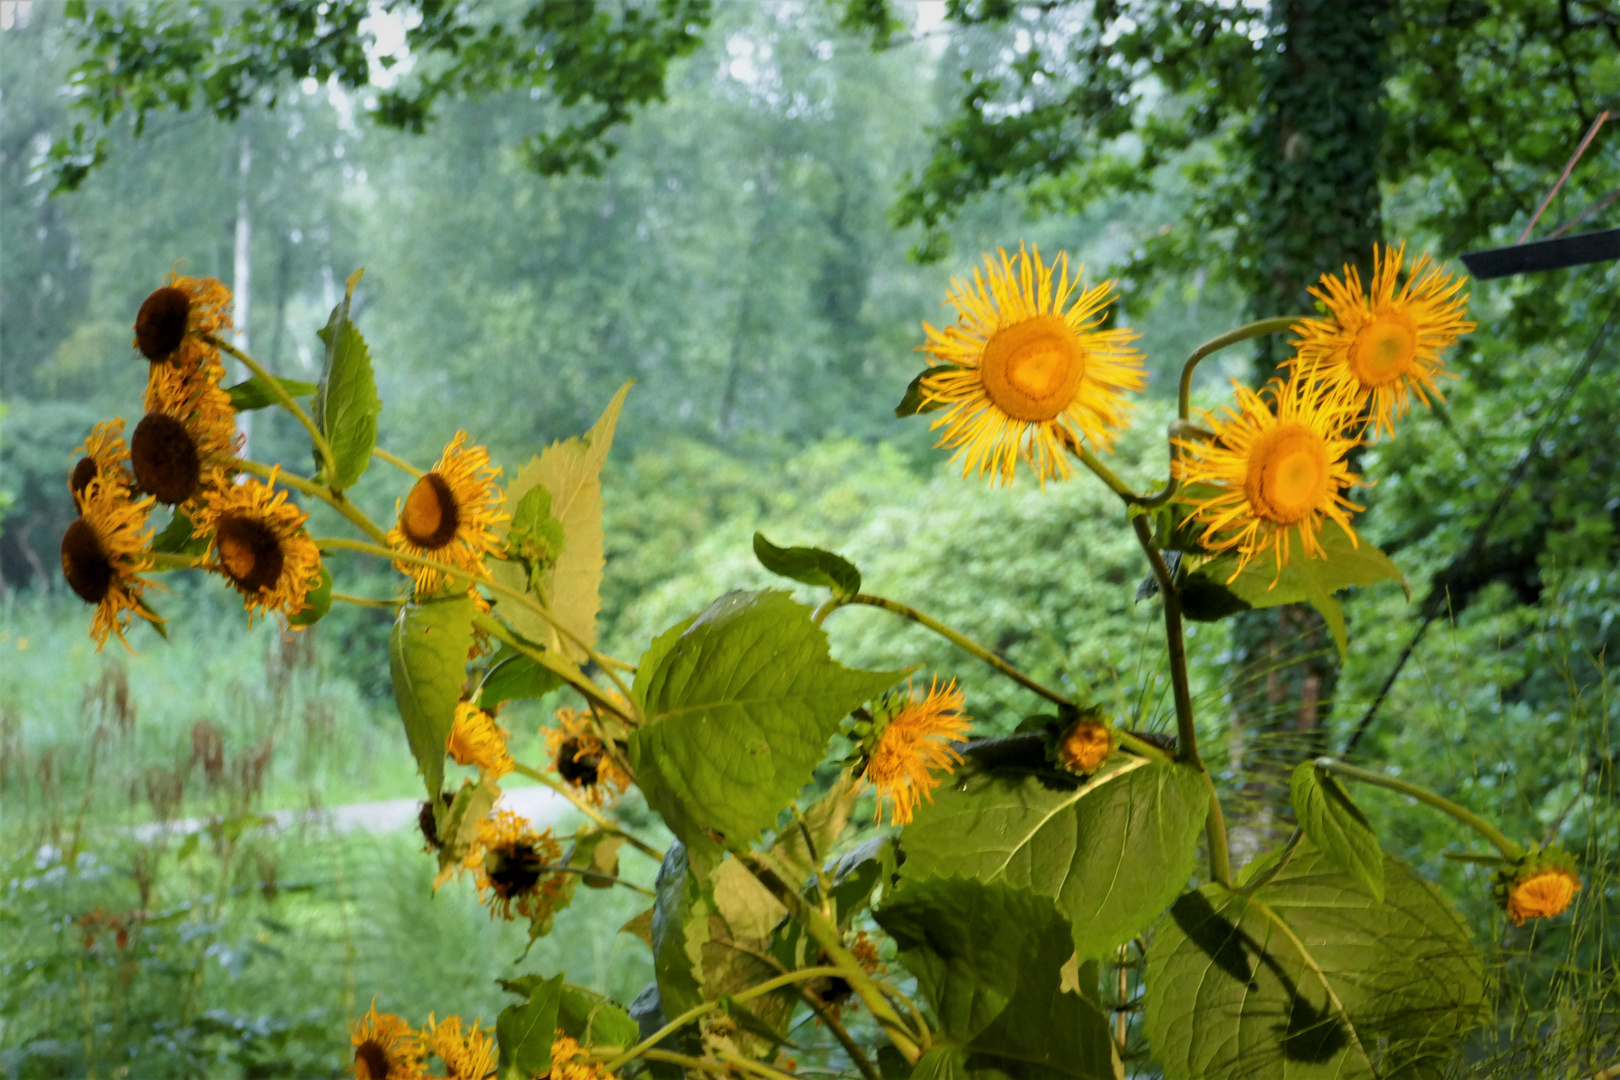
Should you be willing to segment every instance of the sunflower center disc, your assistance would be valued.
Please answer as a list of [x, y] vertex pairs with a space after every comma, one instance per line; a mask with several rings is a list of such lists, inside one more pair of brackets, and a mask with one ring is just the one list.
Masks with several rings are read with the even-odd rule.
[[217, 549], [221, 564], [238, 588], [247, 593], [254, 593], [274, 585], [280, 578], [285, 558], [277, 538], [260, 522], [234, 515], [226, 515], [220, 521], [217, 531]]
[[389, 1063], [386, 1051], [375, 1040], [367, 1040], [355, 1048], [355, 1062], [357, 1075], [368, 1080], [389, 1080]]
[[454, 538], [459, 521], [456, 504], [449, 485], [438, 472], [429, 472], [416, 482], [406, 498], [399, 520], [401, 530], [414, 545], [424, 549], [433, 550], [444, 547]]
[[997, 331], [986, 344], [980, 366], [983, 387], [990, 401], [1009, 417], [1026, 422], [1040, 422], [1053, 419], [1072, 404], [1085, 370], [1084, 352], [1061, 317], [1043, 314]]
[[558, 752], [556, 764], [558, 773], [568, 782], [577, 787], [590, 787], [595, 785], [598, 780], [601, 755], [596, 753], [581, 753], [580, 739], [572, 738], [562, 743]]
[[81, 517], [74, 520], [65, 532], [61, 544], [61, 562], [64, 576], [75, 593], [87, 603], [96, 604], [101, 602], [110, 590], [115, 571], [104, 551], [94, 528]]
[[542, 860], [532, 846], [527, 844], [516, 844], [506, 851], [492, 853], [485, 857], [493, 862], [493, 866], [486, 865], [489, 878], [499, 896], [514, 897], [528, 893], [537, 885], [542, 875]]
[[1327, 497], [1329, 485], [1329, 464], [1326, 446], [1321, 436], [1302, 424], [1286, 423], [1277, 426], [1259, 439], [1250, 454], [1245, 489], [1250, 502], [1260, 516], [1284, 525], [1298, 523], [1321, 506]]
[[76, 496], [82, 495], [97, 474], [97, 467], [95, 461], [88, 456], [79, 460], [75, 465], [70, 475], [70, 490]]
[[130, 440], [131, 460], [137, 480], [141, 487], [166, 505], [176, 505], [191, 497], [201, 481], [201, 465], [196, 443], [181, 421], [164, 413], [148, 413], [137, 426]]
[[173, 287], [162, 287], [150, 294], [139, 310], [135, 324], [137, 346], [149, 361], [164, 360], [171, 356], [183, 340], [189, 314], [190, 299], [186, 291]]
[[1408, 320], [1393, 312], [1379, 312], [1373, 322], [1359, 331], [1349, 351], [1349, 364], [1353, 373], [1364, 385], [1377, 387], [1392, 382], [1408, 370], [1416, 350], [1416, 333]]

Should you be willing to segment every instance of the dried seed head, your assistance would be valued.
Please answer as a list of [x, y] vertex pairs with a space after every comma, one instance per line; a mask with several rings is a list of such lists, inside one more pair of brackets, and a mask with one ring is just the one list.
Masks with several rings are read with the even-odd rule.
[[196, 441], [181, 421], [164, 413], [148, 413], [138, 424], [131, 438], [131, 460], [139, 486], [166, 505], [176, 505], [193, 496], [201, 481], [201, 463]]
[[556, 768], [560, 776], [569, 783], [577, 787], [592, 787], [598, 782], [602, 754], [593, 752], [581, 753], [581, 740], [575, 736], [563, 742], [557, 752]]
[[152, 292], [143, 303], [138, 313], [135, 328], [137, 346], [147, 359], [154, 362], [167, 360], [171, 358], [183, 340], [187, 326], [191, 302], [187, 292], [172, 286], [165, 286]]
[[65, 532], [61, 543], [61, 563], [64, 576], [75, 593], [87, 603], [98, 604], [106, 597], [116, 574], [115, 569], [104, 550], [94, 528], [82, 517], [74, 520]]

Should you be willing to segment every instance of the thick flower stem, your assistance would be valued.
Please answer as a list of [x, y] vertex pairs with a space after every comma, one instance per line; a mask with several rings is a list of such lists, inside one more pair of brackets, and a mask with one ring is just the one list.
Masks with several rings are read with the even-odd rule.
[[987, 648], [957, 632], [922, 612], [886, 598], [862, 593], [851, 598], [849, 603], [877, 607], [917, 623], [945, 638], [983, 661], [1022, 686], [1059, 705], [1073, 707], [1073, 702], [1068, 698], [1036, 682]]
[[590, 804], [581, 799], [565, 785], [543, 772], [514, 760], [513, 767], [514, 772], [544, 784], [565, 797], [579, 810], [605, 831], [620, 837], [647, 856], [661, 863], [666, 854], [626, 831]]
[[[648, 1051], [665, 1038], [685, 1025], [721, 1007], [722, 1003], [717, 1000], [702, 1003], [679, 1015], [635, 1046], [624, 1051], [603, 1065], [604, 1072], [613, 1072]], [[829, 966], [818, 966], [797, 970], [765, 981], [731, 996], [731, 1000], [740, 1004], [782, 987], [824, 976], [839, 976], [845, 974], [840, 968]]]
[[237, 459], [232, 466], [241, 471], [268, 481], [273, 478], [278, 483], [325, 502], [371, 538], [384, 545], [388, 543], [387, 534], [346, 499], [320, 484], [278, 468], [251, 461]]
[[545, 864], [537, 868], [540, 873], [573, 874], [592, 881], [602, 882], [607, 886], [618, 885], [656, 900], [655, 892], [618, 876], [609, 874], [583, 867], [568, 865]]
[[146, 558], [151, 560], [154, 569], [161, 571], [195, 568], [202, 565], [200, 556], [149, 551], [144, 554]]
[[379, 447], [374, 447], [372, 452], [374, 457], [378, 458], [400, 470], [415, 479], [419, 479], [426, 474], [422, 471], [403, 459]]
[[1431, 791], [1413, 783], [1349, 765], [1330, 757], [1316, 758], [1316, 764], [1336, 775], [1401, 793], [1437, 809], [1471, 828], [1500, 851], [1504, 858], [1513, 861], [1525, 856], [1524, 846], [1512, 840], [1482, 817]]
[[1069, 447], [1088, 468], [1116, 494], [1128, 504], [1140, 504], [1145, 498], [1133, 490], [1092, 452], [1082, 444], [1076, 443]]
[[204, 340], [235, 358], [250, 370], [255, 376], [264, 381], [281, 406], [297, 418], [310, 436], [320, 461], [328, 474], [335, 472], [335, 463], [330, 444], [309, 415], [281, 385], [279, 381], [250, 356], [229, 343], [212, 335], [205, 335]]
[[837, 926], [751, 853], [734, 851], [734, 855], [766, 889], [787, 907], [790, 914], [803, 925], [837, 967], [836, 972], [848, 982], [896, 1048], [908, 1062], [915, 1064], [925, 1049], [927, 1032], [913, 1032], [885, 995], [881, 986], [865, 971], [845, 944]]
[[865, 1054], [832, 1009], [823, 1006], [811, 991], [802, 984], [798, 987], [802, 997], [824, 1026], [831, 1031], [862, 1074], [865, 1080], [881, 1080], [881, 1074]]
[[619, 717], [627, 723], [634, 725], [634, 718], [628, 716], [608, 697], [608, 693], [583, 674], [576, 665], [549, 650], [538, 649], [520, 640], [500, 621], [481, 613], [474, 616], [474, 624], [517, 652], [556, 674], [594, 705]]
[[1192, 353], [1184, 364], [1180, 379], [1178, 402], [1178, 416], [1183, 421], [1190, 419], [1192, 379], [1194, 372], [1201, 361], [1214, 353], [1241, 342], [1269, 334], [1286, 332], [1294, 325], [1305, 320], [1309, 316], [1296, 315], [1259, 320], [1234, 329], [1201, 345]]

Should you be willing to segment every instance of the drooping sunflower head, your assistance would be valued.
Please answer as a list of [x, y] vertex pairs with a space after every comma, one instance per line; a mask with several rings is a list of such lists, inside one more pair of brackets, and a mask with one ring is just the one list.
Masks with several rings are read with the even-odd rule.
[[76, 497], [81, 513], [68, 527], [62, 538], [60, 557], [64, 578], [81, 599], [96, 606], [89, 633], [100, 649], [111, 632], [127, 645], [124, 635], [134, 615], [157, 621], [140, 599], [149, 583], [139, 575], [153, 565], [147, 547], [153, 532], [147, 520], [154, 500], [149, 496], [137, 500], [125, 484], [94, 476]]
[[872, 735], [863, 743], [866, 759], [858, 790], [871, 786], [878, 795], [876, 819], [881, 823], [885, 800], [890, 806], [892, 824], [907, 824], [924, 798], [932, 802], [931, 790], [942, 781], [933, 772], [951, 773], [962, 758], [952, 744], [966, 739], [970, 730], [971, 719], [962, 713], [964, 697], [953, 679], [942, 689], [934, 679], [927, 693], [919, 697], [912, 686], [875, 707]]
[[391, 1013], [377, 1013], [374, 999], [369, 1012], [351, 1025], [351, 1043], [354, 1049], [353, 1074], [357, 1080], [419, 1080], [423, 1075], [424, 1050], [420, 1036], [400, 1017]]
[[[502, 470], [491, 466], [487, 450], [482, 446], [465, 447], [466, 431], [457, 432], [434, 468], [417, 481], [400, 506], [396, 526], [389, 533], [390, 544], [402, 552], [448, 564], [475, 576], [484, 576], [484, 557], [501, 549], [496, 527], [509, 518], [501, 510], [504, 493], [495, 482]], [[396, 569], [413, 579], [417, 593], [433, 593], [447, 576], [438, 569], [405, 562], [395, 562]]]
[[129, 454], [122, 436], [124, 422], [120, 417], [96, 425], [84, 443], [82, 450], [84, 456], [75, 463], [69, 474], [69, 489], [82, 511], [82, 498], [91, 481], [99, 477], [107, 485], [119, 485], [127, 488], [133, 483], [129, 468]]
[[1256, 556], [1272, 552], [1278, 574], [1287, 565], [1295, 540], [1306, 558], [1322, 554], [1318, 535], [1324, 520], [1333, 521], [1356, 541], [1347, 513], [1360, 510], [1344, 493], [1361, 482], [1343, 460], [1358, 441], [1347, 433], [1359, 416], [1352, 391], [1343, 386], [1310, 381], [1295, 371], [1287, 383], [1271, 383], [1260, 395], [1233, 381], [1238, 408], [1223, 407], [1219, 415], [1206, 414], [1205, 422], [1216, 437], [1211, 441], [1177, 438], [1176, 474], [1183, 487], [1179, 500], [1191, 508], [1190, 522], [1203, 528], [1199, 541], [1211, 552], [1236, 551], [1241, 558], [1233, 577]]
[[309, 515], [287, 501], [287, 491], [274, 489], [274, 475], [268, 484], [252, 478], [234, 484], [219, 470], [209, 484], [216, 493], [194, 517], [195, 536], [212, 535], [205, 561], [208, 568], [223, 575], [242, 595], [250, 617], [273, 610], [289, 617], [303, 610], [308, 593], [320, 585], [320, 552], [303, 527]]
[[1445, 369], [1440, 353], [1476, 326], [1465, 318], [1469, 296], [1460, 293], [1466, 279], [1420, 256], [1405, 274], [1404, 244], [1394, 250], [1375, 247], [1371, 286], [1364, 290], [1358, 270], [1346, 265], [1342, 278], [1324, 274], [1319, 285], [1309, 290], [1328, 308], [1329, 318], [1307, 320], [1295, 327], [1300, 339], [1294, 365], [1307, 376], [1353, 390], [1376, 431], [1391, 432], [1394, 419], [1406, 415], [1413, 395], [1427, 406], [1430, 394], [1444, 401], [1437, 381], [1451, 375]]
[[581, 797], [597, 806], [606, 805], [623, 793], [630, 785], [629, 777], [616, 762], [592, 724], [590, 711], [563, 707], [556, 710], [558, 726], [541, 729], [555, 770]]
[[476, 1019], [470, 1028], [464, 1027], [458, 1015], [452, 1015], [436, 1023], [431, 1016], [424, 1032], [424, 1042], [429, 1052], [438, 1057], [444, 1065], [446, 1080], [482, 1080], [495, 1068], [496, 1044], [486, 1031], [480, 1029], [481, 1020]]
[[130, 452], [137, 485], [166, 505], [181, 505], [194, 520], [200, 504], [220, 492], [210, 485], [216, 470], [230, 468], [238, 445], [235, 415], [228, 394], [219, 386], [222, 370], [216, 359], [189, 372], [167, 365], [155, 365], [149, 378], [146, 399], [147, 411], [131, 435]]
[[549, 828], [535, 832], [526, 819], [509, 811], [498, 810], [479, 821], [475, 840], [464, 861], [465, 868], [475, 871], [475, 884], [480, 893], [480, 903], [489, 903], [492, 918], [497, 915], [507, 920], [520, 916], [531, 919], [545, 918], [562, 886], [562, 875], [546, 870], [562, 861], [562, 849]]
[[1527, 919], [1552, 918], [1567, 910], [1581, 886], [1574, 859], [1558, 845], [1552, 845], [1544, 849], [1534, 846], [1519, 860], [1503, 868], [1497, 875], [1495, 893], [1511, 921], [1519, 926]]
[[1115, 749], [1116, 738], [1111, 726], [1094, 716], [1082, 716], [1062, 732], [1058, 739], [1057, 750], [1059, 758], [1067, 770], [1086, 775], [1094, 774]]
[[446, 748], [451, 757], [460, 765], [477, 767], [492, 779], [498, 779], [512, 772], [514, 763], [507, 746], [507, 732], [497, 724], [491, 714], [466, 701], [462, 701], [456, 709]]
[[136, 346], [147, 360], [179, 368], [194, 367], [206, 354], [215, 350], [202, 339], [231, 328], [231, 292], [218, 279], [185, 277], [171, 274], [164, 285], [149, 295], [139, 309], [134, 326]]
[[1047, 266], [1036, 249], [1021, 248], [1016, 256], [987, 257], [984, 272], [976, 270], [972, 284], [955, 279], [947, 301], [955, 310], [958, 322], [941, 330], [924, 323], [927, 342], [922, 348], [933, 368], [920, 382], [925, 401], [945, 407], [931, 427], [944, 429], [939, 446], [955, 449], [967, 475], [975, 472], [993, 482], [1011, 483], [1017, 459], [1022, 458], [1040, 479], [1067, 478], [1073, 470], [1064, 450], [1082, 440], [1105, 452], [1128, 419], [1130, 407], [1121, 394], [1145, 385], [1140, 353], [1130, 345], [1139, 335], [1129, 330], [1100, 330], [1115, 287], [1111, 281], [1082, 290], [1078, 273], [1071, 280], [1065, 254]]

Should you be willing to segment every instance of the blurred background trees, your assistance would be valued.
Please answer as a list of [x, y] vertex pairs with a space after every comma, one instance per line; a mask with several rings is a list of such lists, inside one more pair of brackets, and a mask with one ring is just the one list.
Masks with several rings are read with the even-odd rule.
[[[1142, 482], [1164, 467], [1160, 431], [1181, 359], [1200, 341], [1248, 317], [1305, 309], [1316, 273], [1367, 261], [1373, 241], [1404, 239], [1441, 257], [1514, 240], [1597, 111], [1620, 103], [1620, 9], [1602, 0], [1219, 5], [1186, 2], [851, 4], [289, 3], [240, 8], [185, 2], [68, 6], [6, 1], [0, 7], [0, 771], [9, 882], [55, 877], [49, 913], [9, 891], [0, 912], [22, 927], [53, 918], [57, 944], [5, 954], [55, 989], [17, 991], [0, 1010], [0, 1064], [20, 1075], [75, 1074], [100, 1057], [73, 1032], [86, 993], [112, 1010], [121, 969], [107, 952], [105, 1000], [86, 989], [76, 921], [98, 906], [141, 909], [139, 861], [178, 855], [86, 836], [169, 816], [241, 815], [193, 748], [197, 721], [218, 728], [226, 761], [275, 743], [251, 809], [298, 809], [408, 793], [412, 773], [388, 711], [381, 614], [344, 609], [313, 630], [295, 707], [257, 704], [249, 689], [285, 647], [271, 628], [216, 634], [217, 613], [182, 581], [158, 602], [182, 634], [128, 662], [139, 738], [97, 744], [97, 688], [126, 662], [88, 649], [79, 607], [54, 574], [69, 452], [93, 422], [138, 397], [129, 326], [141, 298], [175, 265], [234, 285], [254, 355], [295, 378], [316, 368], [316, 329], [354, 267], [367, 267], [357, 304], [386, 400], [381, 443], [424, 464], [462, 426], [511, 470], [547, 441], [583, 430], [623, 379], [636, 378], [609, 473], [605, 636], [630, 651], [725, 588], [765, 583], [747, 552], [750, 533], [844, 549], [882, 592], [930, 602], [939, 617], [1146, 728], [1164, 722], [1163, 689], [1131, 599], [1142, 570], [1085, 484], [987, 493], [950, 475], [920, 422], [891, 418], [950, 275], [966, 275], [980, 252], [1025, 238], [1124, 279], [1123, 321], [1142, 331], [1154, 381], [1119, 466]], [[1588, 920], [1543, 942], [1502, 927], [1506, 1046], [1522, 1047], [1518, 1022], [1589, 1047], [1613, 1036], [1608, 912], [1614, 885], [1597, 856], [1615, 850], [1613, 700], [1606, 673], [1620, 604], [1620, 377], [1614, 336], [1581, 380], [1571, 378], [1616, 301], [1615, 266], [1474, 285], [1475, 334], [1453, 353], [1449, 402], [1367, 452], [1366, 532], [1407, 570], [1416, 603], [1391, 586], [1351, 601], [1352, 660], [1343, 671], [1305, 623], [1198, 628], [1198, 681], [1234, 772], [1345, 741], [1415, 632], [1431, 582], [1443, 612], [1393, 686], [1358, 753], [1589, 856]], [[220, 834], [202, 851], [240, 899], [176, 923], [215, 927], [202, 937], [151, 940], [151, 956], [182, 971], [222, 941], [242, 946], [217, 968], [233, 1013], [192, 1034], [202, 1055], [251, 1041], [270, 1076], [323, 1062], [371, 949], [398, 955], [393, 1007], [429, 1010], [438, 956], [403, 930], [359, 946], [341, 924], [359, 872], [377, 905], [411, 872], [333, 840], [279, 841], [309, 890], [265, 898], [263, 865]], [[834, 635], [856, 662], [924, 661], [964, 677], [975, 716], [1009, 729], [1035, 704], [993, 695], [957, 657], [851, 617]], [[1457, 839], [1441, 825], [1405, 825], [1388, 843], [1490, 910], [1486, 875], [1442, 858]], [[1543, 221], [1551, 229], [1620, 184], [1620, 133], [1603, 132]], [[1214, 404], [1227, 376], [1262, 379], [1280, 357], [1261, 352], [1205, 366], [1200, 403]], [[619, 945], [590, 958], [601, 989], [633, 993], [639, 960]], [[1533, 435], [1563, 399], [1564, 410], [1479, 542], [1472, 543]], [[252, 456], [289, 460], [295, 433], [257, 413]], [[185, 764], [191, 801], [168, 807], [157, 772]], [[308, 998], [265, 998], [260, 988], [297, 969]], [[380, 567], [350, 571], [355, 593], [390, 587]], [[216, 895], [199, 873], [163, 910]], [[384, 516], [397, 494], [376, 483], [357, 493]], [[512, 721], [530, 734], [554, 701]], [[209, 690], [175, 694], [200, 669]], [[86, 873], [81, 847], [114, 869]], [[1614, 226], [1613, 206], [1581, 227]]]

